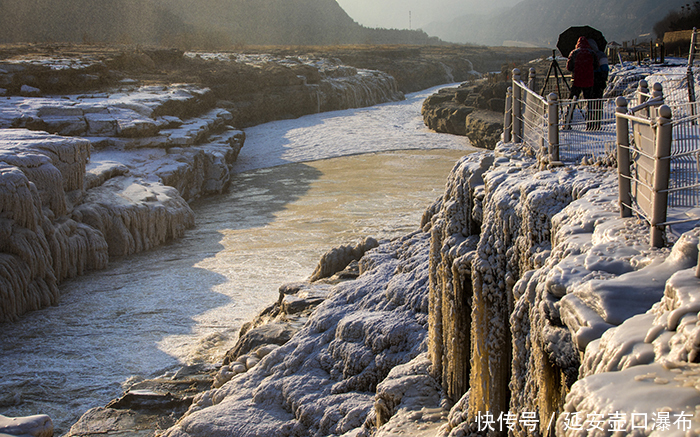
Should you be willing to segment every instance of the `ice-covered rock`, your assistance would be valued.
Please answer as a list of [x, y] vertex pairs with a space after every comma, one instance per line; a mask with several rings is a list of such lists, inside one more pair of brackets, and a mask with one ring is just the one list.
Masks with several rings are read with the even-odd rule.
[[406, 429], [407, 433], [415, 435], [416, 428], [421, 429], [423, 436], [434, 436], [437, 428], [441, 425], [447, 412], [442, 406], [443, 396], [441, 386], [430, 374], [431, 362], [427, 353], [423, 353], [408, 363], [394, 367], [389, 374], [377, 387], [374, 413], [376, 426], [380, 429], [374, 436], [387, 436], [401, 434], [401, 429]]
[[287, 343], [268, 354], [252, 369], [236, 376], [220, 388], [200, 396], [187, 416], [164, 434], [170, 436], [201, 435], [211, 436], [226, 435], [340, 435], [361, 427], [374, 407], [374, 390], [395, 366], [406, 363], [426, 350], [427, 316], [427, 260], [430, 236], [422, 231], [371, 250], [361, 260], [363, 274], [356, 280], [343, 282], [335, 286], [329, 298], [315, 310], [308, 323]]
[[430, 288], [430, 350], [434, 376], [441, 380], [449, 397], [459, 398], [468, 388], [471, 320], [470, 272], [467, 260], [476, 247], [478, 231], [481, 226], [483, 191], [483, 175], [493, 162], [493, 154], [469, 154], [458, 162], [449, 175], [444, 195], [427, 211], [422, 220], [424, 229], [431, 229]]
[[71, 218], [72, 199], [80, 198], [83, 187], [86, 162], [89, 156], [89, 142], [81, 139], [65, 138], [47, 134], [14, 129], [0, 130], [0, 231], [0, 263], [2, 267], [0, 275], [0, 321], [12, 320], [23, 313], [56, 303], [58, 296], [57, 284], [62, 280], [90, 269], [105, 267], [107, 260], [107, 246], [102, 233]]
[[353, 261], [357, 261], [363, 256], [365, 252], [378, 246], [379, 244], [373, 237], [367, 237], [362, 241], [353, 246], [349, 245], [342, 246], [330, 250], [323, 255], [316, 268], [310, 277], [310, 281], [316, 281], [320, 279], [327, 278], [344, 269]]
[[0, 436], [41, 437], [52, 437], [54, 434], [54, 429], [52, 421], [48, 415], [38, 415], [12, 418], [0, 415]]
[[183, 84], [175, 84], [166, 86], [143, 86], [130, 92], [99, 93], [61, 96], [63, 98], [10, 96], [0, 102], [0, 127], [5, 128], [11, 127], [45, 131], [65, 135], [118, 136], [129, 137], [153, 135], [167, 120], [162, 116], [179, 116], [183, 114], [195, 115], [202, 112], [202, 102], [207, 100], [211, 91], [207, 88]]
[[81, 204], [75, 207], [72, 214], [75, 220], [88, 225], [102, 234], [108, 244], [110, 256], [122, 256], [144, 251], [176, 238], [182, 237], [186, 229], [194, 225], [194, 216], [190, 207], [174, 188], [157, 183], [148, 182], [127, 176], [121, 176], [110, 179], [100, 186], [87, 191]]
[[[670, 358], [687, 362], [689, 356], [697, 356], [695, 343], [696, 301], [679, 291], [698, 286], [694, 274], [697, 263], [697, 237], [683, 236], [670, 251], [648, 247], [648, 227], [635, 218], [620, 219], [617, 204], [617, 173], [600, 167], [580, 167], [539, 170], [532, 159], [502, 143], [494, 155], [482, 154], [462, 159], [450, 176], [445, 197], [433, 206], [427, 215], [432, 228], [431, 273], [430, 349], [434, 375], [440, 379], [447, 395], [455, 402], [468, 392], [457, 423], [444, 429], [442, 434], [474, 432], [479, 416], [489, 410], [497, 418], [500, 413], [537, 413], [537, 417], [552, 422], [537, 425], [552, 428], [564, 404], [573, 412], [578, 398], [566, 397], [579, 375], [579, 366], [585, 350], [584, 368], [590, 374], [624, 369], [630, 365], [647, 364]], [[510, 432], [514, 435], [531, 435], [532, 430], [517, 421]], [[653, 327], [653, 323], [671, 326], [680, 326], [673, 336]], [[662, 309], [664, 316], [644, 314], [653, 307], [656, 315]], [[592, 404], [581, 411], [591, 414]]]

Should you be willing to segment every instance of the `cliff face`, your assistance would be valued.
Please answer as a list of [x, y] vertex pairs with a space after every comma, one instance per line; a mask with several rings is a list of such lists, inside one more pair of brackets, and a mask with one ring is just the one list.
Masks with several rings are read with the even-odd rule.
[[[535, 429], [544, 434], [557, 427], [558, 435], [578, 435], [570, 425], [573, 413], [602, 415], [607, 428], [613, 426], [615, 410], [652, 416], [666, 408], [678, 414], [690, 404], [687, 393], [672, 401], [673, 387], [695, 385], [691, 362], [698, 356], [692, 339], [697, 331], [691, 295], [696, 295], [700, 281], [695, 275], [699, 239], [697, 228], [681, 236], [670, 251], [650, 249], [647, 244], [648, 228], [634, 219], [618, 219], [616, 173], [592, 166], [539, 171], [533, 161], [508, 145], [500, 145], [494, 154], [482, 154], [464, 159], [455, 169], [438, 212], [432, 219], [429, 348], [433, 375], [440, 380], [447, 396], [457, 402], [443, 436], [483, 430], [484, 414], [537, 413], [538, 423], [534, 429], [517, 420], [509, 431], [514, 435], [531, 435]], [[664, 387], [666, 375], [655, 382], [663, 397], [641, 401], [630, 393], [642, 393], [656, 375], [665, 375], [674, 367], [677, 385]], [[636, 366], [649, 366], [646, 373], [640, 369], [605, 375]], [[626, 431], [640, 424], [628, 421]]]
[[[110, 257], [127, 255], [147, 250], [183, 235], [187, 228], [194, 226], [194, 215], [187, 202], [202, 196], [221, 192], [229, 187], [230, 172], [246, 136], [234, 126], [330, 110], [366, 106], [404, 98], [394, 79], [383, 72], [357, 69], [321, 59], [306, 61], [257, 56], [241, 60], [175, 56], [169, 51], [157, 51], [150, 55], [114, 52], [99, 62], [90, 56], [82, 58], [41, 57], [33, 59], [4, 60], [0, 73], [1, 93], [8, 95], [0, 101], [0, 260], [0, 322], [10, 321], [21, 315], [57, 302], [60, 282], [93, 269], [104, 268]], [[198, 73], [198, 82], [212, 83], [212, 87], [190, 84], [141, 85], [140, 81], [151, 81], [157, 56], [180, 65], [177, 76], [184, 79]], [[82, 90], [86, 93], [46, 96], [46, 91]], [[130, 73], [137, 74], [138, 80], [123, 76]]]

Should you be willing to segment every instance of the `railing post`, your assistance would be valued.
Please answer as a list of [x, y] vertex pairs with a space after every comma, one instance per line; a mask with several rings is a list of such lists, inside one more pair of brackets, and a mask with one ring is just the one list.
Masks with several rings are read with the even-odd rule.
[[695, 102], [696, 100], [694, 84], [694, 79], [692, 67], [694, 62], [696, 44], [697, 42], [697, 29], [693, 27], [693, 31], [691, 37], [691, 41], [688, 62], [687, 71], [686, 75], [687, 75], [689, 102]]
[[[659, 98], [659, 99], [663, 100], [663, 88], [662, 84], [657, 82], [658, 83], [654, 83], [653, 88], [651, 95], [653, 99]], [[658, 117], [658, 110], [659, 106], [657, 106], [653, 111], [654, 112], [650, 112], [650, 117], [654, 118]], [[649, 110], [652, 111], [651, 109]]]
[[513, 88], [512, 86], [507, 89], [505, 105], [504, 122], [504, 126], [503, 141], [506, 143], [510, 143], [512, 138], [512, 124], [513, 116], [512, 112], [513, 104]]
[[638, 84], [637, 95], [637, 105], [641, 105], [643, 103], [647, 100], [648, 100], [648, 96], [650, 93], [648, 86], [648, 82], [645, 80], [640, 80]]
[[664, 234], [665, 226], [660, 224], [666, 221], [669, 180], [670, 176], [670, 160], [672, 140], [672, 129], [671, 120], [672, 112], [669, 106], [663, 104], [658, 110], [658, 116], [656, 126], [656, 140], [654, 182], [652, 204], [651, 233], [651, 245], [654, 247], [662, 247], [664, 244]]
[[547, 100], [548, 108], [548, 133], [549, 151], [550, 159], [552, 162], [560, 160], [559, 155], [559, 122], [558, 118], [559, 110], [558, 97], [556, 93], [550, 93]]
[[513, 103], [512, 101], [513, 113], [512, 117], [513, 119], [513, 126], [512, 139], [514, 143], [522, 143], [522, 102], [521, 104], [522, 96], [522, 89], [520, 85], [521, 79], [519, 69], [515, 68], [513, 71]]
[[[631, 195], [629, 135], [629, 122], [625, 117], [616, 116], [616, 127], [618, 175], [620, 214], [622, 218], [627, 217], [631, 217], [632, 212], [628, 205], [631, 205]], [[628, 101], [621, 96], [616, 99], [616, 113], [621, 114], [627, 114]]]
[[535, 91], [536, 83], [536, 71], [534, 67], [529, 68], [528, 82], [527, 87], [531, 90]]

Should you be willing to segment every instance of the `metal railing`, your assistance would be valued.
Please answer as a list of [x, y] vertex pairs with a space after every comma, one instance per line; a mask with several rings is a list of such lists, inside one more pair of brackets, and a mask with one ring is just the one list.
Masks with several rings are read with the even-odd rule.
[[[610, 162], [617, 162], [619, 175], [621, 215], [626, 217], [636, 213], [651, 224], [651, 244], [657, 247], [664, 244], [665, 226], [697, 220], [667, 219], [667, 208], [699, 208], [700, 202], [700, 106], [696, 103], [677, 103], [677, 95], [672, 95], [673, 106], [664, 105], [664, 93], [660, 84], [656, 83], [651, 92], [645, 80], [639, 81], [636, 96], [636, 107], [627, 110], [628, 98], [585, 100], [559, 100], [553, 92], [545, 100], [521, 81], [519, 69], [513, 71], [513, 83], [507, 94], [503, 138], [505, 142], [521, 143], [539, 157], [546, 157], [550, 163], [559, 162], [579, 163], [611, 158]], [[534, 70], [530, 71], [529, 84], [535, 84]]]
[[628, 110], [626, 98], [618, 98], [617, 121], [618, 164], [621, 213], [623, 217], [630, 216], [633, 211], [651, 224], [651, 244], [656, 247], [664, 245], [665, 226], [697, 221], [697, 218], [679, 219], [668, 219], [667, 208], [697, 208], [700, 204], [700, 184], [697, 179], [700, 174], [700, 132], [698, 128], [698, 109], [695, 103], [670, 106], [664, 104], [664, 99], [660, 84], [655, 84], [652, 95], [640, 93], [640, 105]]
[[559, 101], [560, 120], [559, 153], [559, 161], [578, 163], [588, 161], [588, 162], [609, 156], [613, 152], [615, 143], [615, 108], [612, 99], [568, 100]]
[[671, 163], [672, 175], [670, 183], [669, 207], [695, 207], [700, 205], [700, 124], [698, 120], [700, 112], [700, 102], [692, 102], [671, 106], [672, 116], [673, 146], [671, 154]]
[[[504, 121], [504, 141], [520, 143], [530, 148], [535, 155], [548, 155], [551, 161], [557, 161], [577, 163], [608, 157], [613, 152], [615, 143], [614, 119], [615, 109], [612, 99], [578, 100], [559, 100], [556, 93], [550, 93], [545, 99], [520, 80], [520, 70], [513, 69], [513, 82], [506, 97], [506, 111]], [[534, 69], [530, 69], [528, 84], [535, 84]]]

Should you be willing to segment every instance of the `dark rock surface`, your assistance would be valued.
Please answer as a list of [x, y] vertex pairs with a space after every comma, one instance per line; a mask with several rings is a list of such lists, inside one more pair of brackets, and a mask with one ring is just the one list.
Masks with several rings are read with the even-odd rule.
[[503, 113], [487, 110], [477, 110], [467, 115], [465, 123], [466, 135], [470, 140], [471, 144], [476, 147], [492, 150], [500, 139], [503, 129]]
[[175, 423], [190, 406], [195, 395], [210, 388], [217, 370], [210, 366], [199, 365], [184, 367], [174, 374], [137, 382], [131, 385], [121, 397], [112, 401], [105, 407], [94, 408], [85, 413], [77, 423], [73, 425], [66, 435], [68, 437], [94, 437], [108, 435], [125, 435], [143, 437], [155, 436]]
[[466, 82], [457, 87], [445, 88], [425, 100], [422, 107], [422, 113], [426, 126], [438, 132], [467, 136], [474, 146], [487, 149], [493, 149], [497, 143], [503, 130], [503, 114], [505, 106], [505, 97], [509, 83], [504, 80], [496, 80], [492, 79], [482, 79]]

